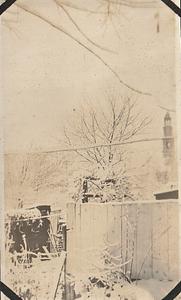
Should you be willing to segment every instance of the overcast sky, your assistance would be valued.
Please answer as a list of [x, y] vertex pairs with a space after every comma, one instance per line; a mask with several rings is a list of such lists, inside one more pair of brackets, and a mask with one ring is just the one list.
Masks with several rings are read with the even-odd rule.
[[[159, 108], [159, 105], [170, 108], [175, 110], [175, 46], [176, 40], [174, 14], [163, 4], [156, 5], [155, 8], [147, 8], [143, 9], [123, 7], [113, 15], [111, 19], [106, 19], [102, 13], [96, 14], [70, 9], [68, 11], [83, 31], [95, 42], [114, 51], [116, 53], [108, 53], [90, 44], [76, 30], [65, 14], [57, 9], [56, 5], [50, 0], [22, 1], [17, 2], [40, 14], [54, 23], [61, 26], [104, 59], [117, 73], [122, 80], [136, 89], [151, 94], [151, 96], [144, 95], [134, 92], [122, 85], [109, 69], [96, 57], [64, 34], [32, 15], [14, 6], [4, 15], [2, 29], [3, 55], [3, 95], [5, 122], [5, 148], [7, 152], [18, 151], [29, 151], [30, 148], [43, 150], [55, 149], [62, 146], [56, 140], [61, 137], [61, 130], [79, 104], [87, 98], [93, 102], [104, 102], [105, 92], [112, 89], [124, 96], [129, 96], [134, 100], [138, 100], [142, 112], [150, 115], [153, 121], [149, 130], [150, 136], [161, 136], [163, 119], [165, 111]], [[92, 10], [103, 9], [97, 4], [101, 0], [72, 1], [72, 2]], [[159, 34], [157, 30], [157, 16], [159, 12]]]

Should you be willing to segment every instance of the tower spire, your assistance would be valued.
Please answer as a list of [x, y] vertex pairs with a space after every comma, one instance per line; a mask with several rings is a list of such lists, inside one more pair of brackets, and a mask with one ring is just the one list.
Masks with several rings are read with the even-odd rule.
[[167, 112], [165, 115], [164, 119], [163, 134], [164, 134], [163, 141], [163, 154], [165, 158], [172, 158], [174, 142], [173, 134], [172, 129], [172, 124], [170, 115], [168, 111]]

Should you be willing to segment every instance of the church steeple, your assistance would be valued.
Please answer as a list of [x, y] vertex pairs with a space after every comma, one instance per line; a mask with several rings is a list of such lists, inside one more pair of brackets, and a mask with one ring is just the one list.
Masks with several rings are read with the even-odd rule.
[[163, 131], [164, 135], [163, 140], [163, 153], [164, 157], [168, 158], [172, 158], [174, 142], [173, 134], [172, 129], [171, 118], [169, 112], [167, 112], [164, 118], [164, 124]]

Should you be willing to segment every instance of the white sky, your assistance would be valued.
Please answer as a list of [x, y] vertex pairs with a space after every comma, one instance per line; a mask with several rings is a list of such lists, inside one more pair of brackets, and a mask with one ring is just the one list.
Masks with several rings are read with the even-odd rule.
[[[160, 4], [159, 8], [147, 9], [135, 9], [121, 7], [120, 11], [109, 21], [105, 22], [104, 17], [100, 14], [92, 14], [71, 9], [69, 11], [86, 34], [96, 42], [117, 52], [116, 54], [111, 54], [91, 46], [99, 55], [114, 68], [122, 80], [135, 88], [153, 94], [149, 96], [144, 96], [133, 92], [121, 85], [112, 73], [94, 56], [78, 45], [74, 41], [37, 18], [14, 7], [4, 14], [2, 30], [3, 88], [3, 95], [5, 122], [5, 148], [7, 152], [18, 151], [27, 151], [31, 148], [43, 150], [54, 149], [62, 146], [55, 139], [61, 137], [61, 129], [68, 119], [73, 111], [86, 97], [93, 101], [103, 101], [105, 92], [112, 88], [116, 89], [122, 94], [138, 100], [143, 113], [150, 115], [154, 119], [149, 131], [152, 136], [160, 136], [162, 132], [162, 124], [165, 111], [160, 109], [159, 105], [175, 109], [175, 46], [176, 40], [174, 14], [164, 4]], [[90, 45], [74, 28], [63, 13], [58, 11], [52, 0], [22, 1], [17, 2], [38, 12], [53, 22], [62, 26], [87, 45]], [[98, 0], [78, 1], [85, 6], [96, 11]], [[160, 33], [155, 32], [157, 23], [154, 15], [159, 11]], [[72, 0], [73, 3], [79, 3]]]

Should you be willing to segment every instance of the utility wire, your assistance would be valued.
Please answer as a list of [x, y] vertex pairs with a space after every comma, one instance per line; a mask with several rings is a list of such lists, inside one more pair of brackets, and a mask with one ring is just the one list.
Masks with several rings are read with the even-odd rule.
[[[66, 148], [51, 150], [43, 151], [31, 152], [27, 152], [27, 154], [38, 154], [43, 153], [45, 154], [52, 153], [69, 152], [84, 151], [91, 149], [93, 149], [105, 147], [114, 147], [123, 145], [127, 145], [131, 144], [147, 142], [161, 141], [165, 138], [147, 138], [145, 139], [141, 139], [129, 141], [123, 142], [109, 143], [97, 144], [93, 144], [85, 146], [81, 146]], [[4, 154], [18, 154], [18, 152], [7, 152]]]

